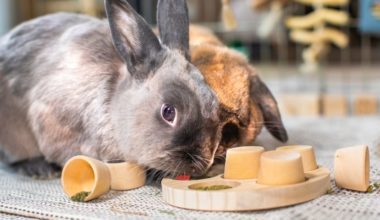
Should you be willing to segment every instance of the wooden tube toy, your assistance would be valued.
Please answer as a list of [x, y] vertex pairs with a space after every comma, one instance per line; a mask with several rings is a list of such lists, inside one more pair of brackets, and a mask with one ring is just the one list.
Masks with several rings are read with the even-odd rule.
[[301, 156], [298, 152], [294, 152], [284, 151], [279, 150], [277, 151], [268, 151], [263, 153], [260, 159], [260, 167], [257, 182], [264, 185], [286, 185], [304, 182], [305, 180], [305, 176], [303, 168]]
[[275, 150], [282, 151], [289, 151], [296, 152], [300, 153], [302, 160], [303, 167], [305, 172], [317, 169], [318, 168], [314, 151], [312, 146], [306, 145], [293, 145], [289, 146], [285, 146], [279, 147]]
[[96, 198], [108, 192], [110, 189], [115, 190], [127, 190], [137, 188], [143, 186], [145, 183], [145, 170], [134, 163], [126, 162], [108, 163], [104, 163], [98, 160], [84, 156], [75, 156], [68, 161], [65, 165], [62, 172], [61, 181], [64, 191], [72, 200], [85, 202]]
[[364, 192], [368, 190], [369, 184], [369, 170], [370, 164], [368, 147], [365, 145], [356, 146], [343, 148], [337, 150], [335, 154], [334, 166], [334, 170], [335, 180], [337, 186], [342, 188]]
[[63, 168], [61, 180], [63, 188], [66, 194], [71, 198], [76, 201], [88, 201], [96, 198], [108, 192], [110, 188], [111, 183], [111, 179], [110, 172], [106, 164], [98, 160], [89, 157], [83, 156], [75, 156], [69, 160]]
[[229, 179], [252, 179], [257, 178], [258, 173], [259, 169], [260, 159], [261, 154], [264, 152], [264, 148], [259, 146], [246, 146], [234, 148], [227, 150], [226, 157], [226, 161], [224, 174], [224, 178]]

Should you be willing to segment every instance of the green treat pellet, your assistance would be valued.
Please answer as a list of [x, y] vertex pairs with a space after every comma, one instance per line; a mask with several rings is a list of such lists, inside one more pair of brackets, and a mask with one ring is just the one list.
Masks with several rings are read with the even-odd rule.
[[372, 193], [375, 189], [373, 185], [370, 185], [367, 189], [367, 191], [365, 192]]
[[81, 192], [80, 192], [70, 197], [71, 200], [73, 201], [80, 202], [84, 202], [84, 201], [86, 198], [90, 193], [90, 192], [83, 191]]
[[160, 210], [158, 211], [164, 214], [175, 216], [175, 213], [172, 211]]
[[331, 189], [332, 188], [328, 189], [326, 193], [329, 194], [333, 194], [333, 190]]
[[233, 187], [226, 185], [210, 185], [212, 186], [208, 186], [195, 188], [197, 190], [209, 191], [216, 190], [220, 190], [229, 189]]
[[366, 192], [371, 193], [375, 191], [380, 188], [380, 184], [378, 183], [373, 183], [373, 184], [369, 186]]

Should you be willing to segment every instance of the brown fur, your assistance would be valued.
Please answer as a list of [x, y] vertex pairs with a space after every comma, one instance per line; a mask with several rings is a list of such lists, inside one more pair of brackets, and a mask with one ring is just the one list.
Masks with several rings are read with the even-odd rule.
[[227, 145], [250, 144], [261, 131], [263, 124], [263, 118], [262, 113], [258, 106], [250, 97], [250, 82], [249, 77], [256, 76], [256, 72], [243, 55], [223, 45], [217, 37], [210, 31], [202, 27], [196, 26], [190, 26], [190, 35], [191, 57], [193, 63], [202, 73], [205, 77], [206, 81], [217, 95], [220, 103], [220, 107], [224, 113], [225, 121], [236, 126], [239, 130], [238, 141], [230, 143], [223, 147], [231, 147]]

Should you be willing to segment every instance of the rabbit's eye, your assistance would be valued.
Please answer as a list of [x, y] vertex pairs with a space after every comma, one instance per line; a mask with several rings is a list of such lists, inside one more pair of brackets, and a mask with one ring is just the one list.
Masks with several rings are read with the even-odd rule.
[[161, 115], [163, 119], [171, 125], [173, 125], [175, 124], [176, 114], [176, 110], [174, 106], [167, 104], [163, 104], [161, 108]]

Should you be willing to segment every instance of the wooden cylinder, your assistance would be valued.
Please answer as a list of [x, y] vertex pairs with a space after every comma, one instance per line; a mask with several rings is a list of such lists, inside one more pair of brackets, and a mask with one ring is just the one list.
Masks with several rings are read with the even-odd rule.
[[116, 190], [128, 190], [140, 187], [144, 185], [145, 183], [146, 176], [145, 174], [145, 170], [136, 164], [127, 162], [123, 162], [119, 163], [107, 163], [107, 165], [110, 171], [111, 177], [111, 189]]
[[89, 157], [83, 156], [75, 156], [68, 161], [65, 165], [62, 172], [61, 181], [63, 188], [64, 192], [70, 197], [82, 192], [85, 192], [89, 194], [84, 198], [84, 201], [88, 201], [96, 198], [106, 193], [110, 190], [111, 179], [110, 176], [110, 172], [106, 164], [98, 160]]
[[229, 179], [252, 179], [257, 178], [258, 173], [259, 169], [260, 159], [261, 154], [264, 152], [264, 148], [259, 146], [246, 146], [244, 147], [240, 147], [234, 148], [227, 150], [225, 169], [224, 174], [224, 178]]
[[318, 168], [314, 151], [312, 146], [306, 145], [292, 145], [288, 146], [285, 146], [279, 147], [275, 150], [285, 151], [289, 151], [296, 152], [300, 153], [302, 160], [304, 171], [306, 172], [317, 169]]
[[305, 181], [304, 171], [303, 168], [301, 156], [298, 152], [280, 151], [269, 151], [263, 153], [260, 160], [260, 168], [258, 177], [257, 181], [259, 184], [270, 185], [285, 185], [299, 183]]
[[336, 185], [339, 187], [348, 189], [353, 190], [365, 192], [369, 186], [369, 170], [370, 164], [368, 147], [365, 145], [356, 146], [343, 148], [337, 150], [335, 154], [334, 167], [334, 173]]

